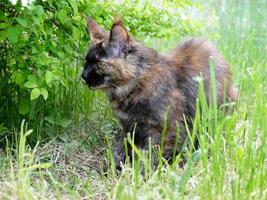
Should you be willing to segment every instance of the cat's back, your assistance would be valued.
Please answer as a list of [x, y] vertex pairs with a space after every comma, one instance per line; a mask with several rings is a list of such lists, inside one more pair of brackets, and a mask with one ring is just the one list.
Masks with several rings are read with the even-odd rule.
[[210, 42], [204, 39], [200, 38], [191, 38], [186, 40], [174, 49], [170, 55], [170, 58], [176, 63], [176, 67], [179, 68], [180, 72], [189, 79], [195, 79], [197, 75], [203, 77], [205, 89], [207, 95], [209, 93], [210, 83], [210, 65], [212, 64], [215, 69], [215, 74], [217, 90], [217, 94], [219, 98], [218, 100], [223, 99], [223, 93], [226, 88], [226, 95], [233, 101], [235, 100], [236, 96], [234, 89], [232, 85], [231, 74], [229, 65], [223, 56], [215, 46]]
[[204, 39], [200, 38], [191, 38], [186, 40], [179, 45], [172, 51], [171, 56], [178, 64], [184, 66], [184, 67], [193, 68], [192, 70], [196, 70], [195, 71], [199, 70], [200, 71], [204, 69], [209, 68], [209, 63], [210, 61], [214, 62], [215, 66], [218, 67], [225, 69], [225, 71], [229, 71], [229, 67], [227, 63], [220, 52], [218, 50], [212, 43]]

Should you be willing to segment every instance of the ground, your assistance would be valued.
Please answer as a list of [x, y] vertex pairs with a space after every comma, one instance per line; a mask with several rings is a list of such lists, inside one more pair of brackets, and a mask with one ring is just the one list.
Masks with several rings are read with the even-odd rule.
[[[90, 119], [84, 119], [80, 121], [78, 127], [72, 127], [65, 130], [63, 134], [52, 140], [41, 141], [36, 147], [29, 147], [26, 142], [26, 136], [31, 133], [24, 127], [18, 133], [18, 141], [15, 149], [0, 150], [0, 199], [140, 199], [263, 199], [267, 199], [267, 107], [266, 77], [267, 71], [267, 6], [265, 1], [244, 1], [227, 5], [221, 5], [216, 1], [207, 8], [202, 10], [201, 16], [208, 20], [206, 27], [201, 35], [214, 42], [230, 63], [235, 85], [238, 89], [239, 93], [235, 111], [229, 114], [218, 113], [212, 109], [207, 109], [196, 121], [196, 129], [199, 134], [200, 150], [185, 149], [183, 155], [179, 155], [173, 165], [162, 165], [156, 171], [147, 163], [145, 172], [141, 174], [137, 163], [125, 165], [120, 174], [115, 173], [112, 167], [108, 175], [99, 174], [103, 162], [108, 162], [113, 142], [112, 135], [116, 134], [118, 126], [116, 119], [106, 115], [106, 109], [110, 113], [107, 101], [103, 100], [100, 107], [105, 108]], [[166, 51], [172, 48], [173, 40], [168, 43], [149, 41], [148, 45]], [[215, 17], [208, 14], [213, 5], [218, 10]], [[150, 161], [143, 156], [144, 163]], [[183, 156], [184, 165], [180, 164]], [[214, 112], [218, 114], [214, 118]], [[104, 95], [100, 94], [102, 100]], [[213, 21], [211, 26], [209, 21]]]

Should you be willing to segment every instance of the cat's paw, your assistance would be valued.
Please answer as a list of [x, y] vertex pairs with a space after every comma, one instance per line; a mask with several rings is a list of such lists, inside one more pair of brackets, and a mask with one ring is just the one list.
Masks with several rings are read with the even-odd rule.
[[120, 170], [121, 172], [122, 166], [125, 162], [126, 156], [125, 152], [123, 148], [116, 148], [113, 154], [113, 156], [115, 167], [116, 170]]

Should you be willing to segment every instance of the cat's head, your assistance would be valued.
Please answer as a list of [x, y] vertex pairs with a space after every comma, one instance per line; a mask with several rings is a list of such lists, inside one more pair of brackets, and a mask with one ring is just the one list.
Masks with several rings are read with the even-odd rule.
[[87, 53], [83, 72], [82, 77], [91, 89], [107, 88], [118, 87], [126, 85], [131, 81], [137, 78], [146, 64], [146, 61], [148, 61], [147, 57], [151, 57], [150, 54], [150, 50], [134, 40], [134, 39], [130, 37], [120, 18], [115, 19], [110, 31], [106, 31], [90, 18], [88, 18], [88, 30], [91, 40], [91, 44], [88, 53]]

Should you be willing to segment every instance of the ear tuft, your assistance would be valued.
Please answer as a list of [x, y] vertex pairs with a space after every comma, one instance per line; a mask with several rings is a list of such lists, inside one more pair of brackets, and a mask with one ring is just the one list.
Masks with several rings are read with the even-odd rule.
[[112, 43], [119, 48], [120, 52], [127, 54], [127, 53], [129, 49], [129, 37], [128, 33], [126, 29], [123, 25], [122, 21], [120, 17], [116, 17], [112, 26], [110, 33], [110, 42]]
[[114, 19], [113, 25], [118, 25], [123, 26], [122, 18], [121, 18], [118, 14]]

